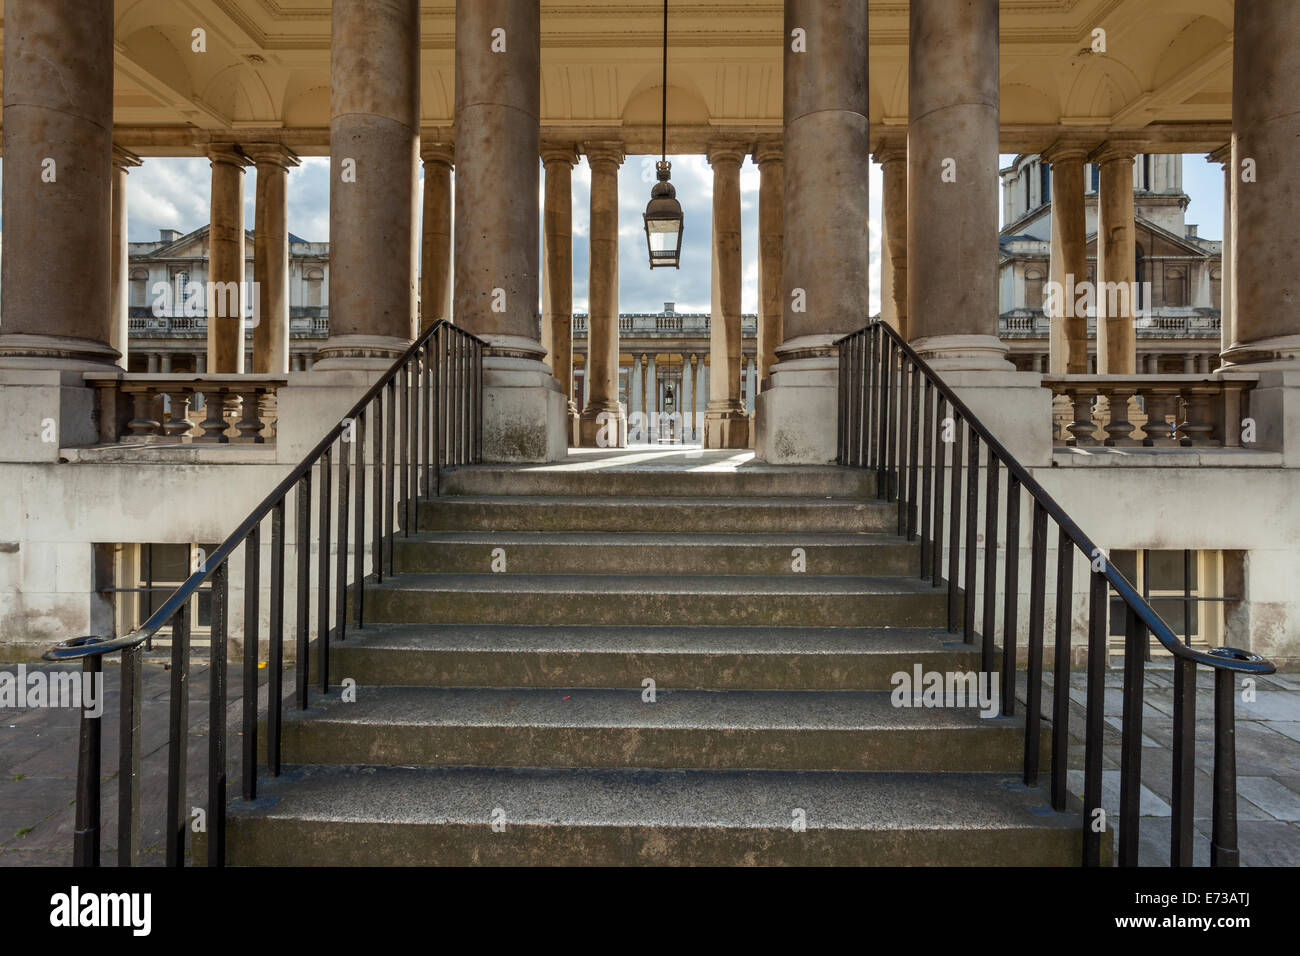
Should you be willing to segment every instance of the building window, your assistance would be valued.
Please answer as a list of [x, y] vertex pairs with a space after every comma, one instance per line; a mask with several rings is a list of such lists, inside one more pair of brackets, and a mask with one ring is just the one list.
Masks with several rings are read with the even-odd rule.
[[1049, 164], [1045, 163], [1039, 164], [1040, 180], [1040, 197], [1041, 203], [1046, 203], [1050, 201], [1051, 193], [1051, 168]]
[[322, 300], [323, 270], [316, 268], [308, 270], [306, 274], [306, 306], [311, 307], [321, 307]]
[[1043, 309], [1044, 285], [1044, 275], [1039, 269], [1028, 269], [1025, 274], [1025, 308], [1039, 310]]
[[144, 307], [149, 305], [148, 296], [148, 271], [143, 269], [135, 269], [130, 272], [129, 295], [129, 305], [133, 307]]
[[1223, 306], [1222, 297], [1222, 289], [1221, 274], [1220, 270], [1211, 270], [1210, 275], [1210, 283], [1211, 303], [1212, 307], [1222, 310]]
[[1032, 208], [1031, 191], [1031, 180], [1027, 169], [1023, 172], [1024, 186], [1024, 207], [1026, 212]]
[[[124, 585], [116, 589], [124, 598], [118, 601], [118, 634], [125, 634], [145, 623], [154, 612], [189, 576], [196, 562], [216, 550], [217, 545], [188, 543], [143, 543], [123, 545], [120, 550], [120, 565], [117, 579]], [[211, 625], [211, 585], [205, 583], [190, 602], [190, 625], [193, 634], [206, 633]], [[170, 637], [171, 629], [169, 625], [158, 632], [159, 636]]]
[[1164, 287], [1164, 305], [1172, 307], [1184, 307], [1188, 304], [1187, 297], [1187, 278], [1186, 271], [1180, 267], [1170, 267], [1165, 270]]
[[[1200, 646], [1222, 643], [1224, 631], [1223, 604], [1240, 599], [1224, 596], [1224, 573], [1223, 552], [1217, 551], [1174, 550], [1111, 550], [1109, 560], [1138, 590], [1165, 624], [1184, 642]], [[1109, 632], [1112, 649], [1122, 649], [1125, 629], [1125, 604], [1113, 591], [1110, 597]], [[1159, 646], [1152, 637], [1152, 648]]]
[[1099, 192], [1100, 174], [1098, 164], [1090, 164], [1091, 174], [1091, 192]]

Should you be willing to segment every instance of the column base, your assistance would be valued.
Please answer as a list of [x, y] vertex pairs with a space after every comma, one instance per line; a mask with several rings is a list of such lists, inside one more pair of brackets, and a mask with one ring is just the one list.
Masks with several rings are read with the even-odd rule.
[[1223, 367], [1239, 371], [1289, 371], [1300, 370], [1300, 335], [1286, 335], [1244, 343], [1235, 343], [1221, 354]]
[[704, 417], [703, 447], [707, 449], [746, 449], [751, 447], [751, 418], [740, 403], [729, 401], [722, 402], [709, 402]]
[[1052, 392], [1042, 386], [1042, 374], [1035, 372], [961, 371], [944, 372], [941, 377], [1001, 444], [1024, 466], [1046, 466], [1052, 463], [1053, 439]]
[[570, 399], [567, 404], [567, 440], [570, 447], [580, 447], [580, 414], [576, 407], [575, 403]]
[[1010, 348], [995, 335], [954, 334], [919, 338], [910, 342], [911, 347], [936, 371], [1015, 371], [1015, 366], [1005, 358]]
[[568, 399], [542, 358], [546, 353], [536, 341], [519, 336], [481, 335], [489, 343], [483, 358], [483, 460], [487, 463], [538, 463], [561, 460], [567, 456], [570, 424]]
[[830, 464], [835, 462], [838, 451], [838, 356], [827, 352], [825, 343], [819, 348], [778, 349], [778, 355], [801, 355], [806, 356], [780, 361], [771, 367], [770, 385], [760, 391], [756, 399], [756, 458], [772, 464]]
[[391, 336], [349, 334], [330, 337], [319, 350], [312, 369], [331, 370], [353, 370], [380, 371], [387, 370], [411, 345], [411, 341]]
[[593, 404], [589, 403], [579, 417], [579, 440], [578, 447], [591, 448], [628, 447], [628, 424], [625, 406], [620, 403], [605, 403]]
[[35, 334], [13, 333], [0, 335], [0, 367], [66, 371], [108, 371], [117, 367], [122, 354], [107, 343], [91, 339]]

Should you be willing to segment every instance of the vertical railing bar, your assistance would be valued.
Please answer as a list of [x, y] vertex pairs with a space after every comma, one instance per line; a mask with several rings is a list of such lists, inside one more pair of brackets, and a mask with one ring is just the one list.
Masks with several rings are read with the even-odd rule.
[[921, 383], [923, 376], [919, 367], [912, 363], [911, 402], [909, 425], [909, 467], [907, 497], [908, 503], [906, 533], [907, 541], [915, 540], [917, 533], [917, 497], [918, 473], [920, 454], [919, 443], [920, 433], [920, 402], [923, 389]]
[[353, 591], [354, 623], [357, 628], [364, 627], [364, 605], [365, 583], [364, 565], [366, 536], [365, 532], [366, 514], [366, 417], [364, 409], [355, 419], [355, 496], [353, 520], [354, 524], [353, 545]]
[[473, 460], [477, 463], [482, 461], [483, 421], [483, 348], [479, 343], [475, 342], [473, 347], [475, 360], [475, 381], [474, 392], [475, 412], [477, 423]]
[[924, 458], [921, 477], [920, 542], [920, 570], [919, 577], [923, 580], [930, 576], [930, 571], [934, 558], [932, 543], [930, 539], [931, 525], [931, 501], [935, 470], [934, 465], [935, 450], [934, 445], [935, 436], [932, 426], [932, 420], [936, 411], [933, 384], [926, 378], [924, 386], [922, 436], [924, 444], [923, 449]]
[[310, 656], [309, 640], [310, 594], [310, 510], [312, 494], [311, 471], [307, 470], [299, 480], [296, 489], [296, 501], [297, 519], [295, 533], [296, 576], [295, 581], [296, 613], [296, 700], [299, 710], [307, 710], [309, 702], [309, 678]]
[[1013, 716], [1015, 708], [1015, 692], [1018, 637], [1018, 601], [1020, 522], [1020, 500], [1021, 482], [1015, 474], [1009, 471], [1008, 476], [1005, 534], [1003, 650], [1002, 673], [1002, 716]]
[[1148, 629], [1132, 606], [1126, 604], [1125, 627], [1125, 648], [1120, 770], [1120, 810], [1119, 865], [1129, 867], [1138, 866], [1140, 837], [1139, 826], [1141, 779], [1143, 686], [1145, 657], [1149, 649]]
[[320, 694], [328, 694], [329, 682], [328, 675], [329, 671], [331, 598], [331, 547], [332, 543], [331, 514], [333, 503], [332, 463], [333, 446], [324, 451], [320, 460], [320, 487], [318, 493], [317, 543], [318, 551], [317, 588], [317, 617], [316, 628], [318, 647], [317, 666]]
[[244, 540], [245, 579], [244, 588], [241, 753], [242, 761], [242, 796], [245, 801], [256, 800], [259, 687], [258, 689], [258, 663], [260, 652], [260, 523], [253, 526]]
[[837, 415], [837, 463], [841, 465], [851, 465], [848, 437], [850, 432], [848, 419], [849, 399], [854, 383], [850, 381], [848, 356], [853, 347], [854, 340], [851, 336], [846, 342], [841, 344], [837, 350], [838, 364]]
[[[344, 434], [344, 438], [351, 437], [353, 441], [339, 440], [339, 479], [337, 504], [336, 581], [332, 589], [334, 594], [336, 636], [339, 641], [346, 640], [347, 620], [347, 605], [350, 517], [349, 507], [351, 498], [350, 475], [352, 446], [355, 442], [355, 430], [351, 436]], [[325, 672], [328, 678], [328, 667]]]
[[186, 806], [187, 760], [188, 744], [190, 601], [186, 600], [172, 619], [171, 676], [169, 702], [169, 736], [166, 833], [166, 866], [179, 867], [184, 865], [185, 844], [189, 814]]
[[884, 395], [882, 402], [883, 417], [882, 424], [882, 467], [883, 497], [886, 502], [892, 501], [894, 492], [893, 469], [895, 428], [893, 419], [896, 401], [894, 372], [895, 362], [895, 348], [893, 342], [881, 332], [881, 337], [884, 350], [885, 362], [883, 371]]
[[442, 390], [443, 386], [443, 374], [442, 343], [445, 337], [445, 327], [440, 327], [434, 336], [433, 377], [430, 400], [432, 404], [431, 418], [432, 444], [431, 458], [432, 478], [432, 497], [440, 497], [440, 479], [444, 444], [443, 437], [442, 423], [445, 413], [445, 402]]
[[1215, 694], [1214, 747], [1211, 867], [1238, 867], [1240, 862], [1238, 845], [1235, 749], [1235, 674], [1225, 669], [1217, 669], [1215, 673]]
[[141, 715], [143, 699], [142, 680], [142, 666], [143, 648], [139, 644], [122, 650], [121, 671], [119, 747], [118, 867], [138, 867], [141, 838], [140, 828], [141, 760]]
[[865, 426], [864, 459], [869, 469], [876, 472], [876, 497], [880, 495], [878, 430], [880, 413], [880, 397], [878, 385], [878, 335], [874, 329], [868, 329], [864, 336], [863, 347], [865, 365], [864, 372], [866, 380], [869, 408], [867, 412], [868, 416]]
[[1104, 712], [1104, 681], [1107, 651], [1107, 607], [1108, 585], [1103, 572], [1094, 570], [1090, 575], [1088, 640], [1085, 715], [1085, 750], [1083, 844], [1083, 866], [1096, 867], [1100, 865], [1104, 812], [1101, 801]]
[[1073, 544], [1064, 528], [1060, 528], [1058, 535], [1053, 693], [1051, 792], [1052, 808], [1060, 813], [1066, 809], [1068, 798], [1067, 778], [1069, 746], [1069, 721], [1073, 586]]
[[1194, 866], [1193, 844], [1195, 799], [1196, 684], [1196, 662], [1174, 658], [1172, 771], [1170, 866]]
[[910, 382], [908, 369], [909, 361], [900, 349], [898, 374], [899, 386], [899, 400], [897, 404], [897, 452], [893, 471], [897, 503], [897, 521], [896, 534], [901, 537], [906, 537], [906, 465], [908, 425], [906, 417], [910, 407]]
[[227, 779], [226, 750], [227, 652], [229, 605], [228, 564], [224, 560], [211, 573], [211, 613], [209, 667], [209, 718], [207, 844], [207, 866], [212, 867], [225, 866], [226, 792]]
[[981, 672], [992, 675], [995, 669], [997, 556], [997, 536], [1000, 496], [1000, 462], [990, 447], [987, 451], [988, 465], [985, 495], [985, 529], [982, 608]]
[[[90, 716], [89, 712], [83, 708], [79, 723], [77, 789], [73, 846], [73, 866], [81, 868], [98, 868], [100, 864], [102, 727], [99, 717]], [[82, 658], [82, 682], [92, 686], [102, 682], [102, 655], [92, 654]]]
[[977, 546], [978, 524], [980, 442], [978, 434], [968, 425], [969, 436], [965, 522], [965, 546], [963, 550], [964, 589], [963, 613], [963, 636], [966, 643], [970, 644], [975, 642], [975, 627], [977, 564], [979, 550]]
[[400, 425], [397, 425], [397, 436], [395, 454], [397, 476], [395, 486], [397, 493], [396, 521], [400, 526], [404, 535], [409, 534], [409, 522], [406, 507], [409, 500], [409, 445], [410, 415], [408, 369], [408, 363], [404, 363], [397, 371], [394, 379], [395, 401], [396, 407], [394, 417], [396, 426], [397, 412], [401, 413]]
[[938, 588], [942, 580], [942, 569], [944, 549], [945, 503], [945, 475], [948, 453], [947, 443], [943, 437], [948, 406], [946, 398], [940, 391], [937, 395], [937, 406], [935, 422], [935, 463], [933, 509], [933, 529], [934, 541], [931, 558], [932, 564], [932, 586]]
[[383, 549], [382, 559], [386, 572], [392, 575], [393, 565], [394, 530], [396, 523], [396, 516], [394, 512], [395, 499], [399, 493], [396, 474], [397, 456], [396, 428], [399, 408], [396, 380], [391, 380], [386, 389], [389, 412], [386, 422], [386, 446], [385, 465], [386, 469], [382, 543]]
[[954, 414], [952, 462], [950, 476], [951, 485], [949, 493], [950, 500], [949, 527], [947, 626], [949, 633], [955, 633], [958, 628], [958, 590], [960, 579], [960, 563], [962, 551], [962, 497], [961, 492], [962, 484], [963, 452], [966, 428], [963, 420]]
[[1025, 760], [1024, 781], [1027, 786], [1036, 786], [1038, 782], [1041, 742], [1041, 701], [1043, 674], [1043, 654], [1046, 592], [1047, 512], [1043, 505], [1034, 499], [1031, 518], [1030, 599], [1028, 630], [1026, 707], [1025, 728]]
[[270, 582], [270, 604], [267, 705], [267, 766], [272, 776], [280, 776], [280, 762], [283, 683], [283, 639], [285, 608], [285, 499], [281, 498], [273, 507]]
[[371, 560], [375, 583], [382, 583], [384, 574], [382, 529], [383, 521], [385, 492], [384, 487], [384, 417], [384, 393], [387, 389], [381, 389], [373, 399], [375, 418], [373, 438], [373, 456], [371, 483]]

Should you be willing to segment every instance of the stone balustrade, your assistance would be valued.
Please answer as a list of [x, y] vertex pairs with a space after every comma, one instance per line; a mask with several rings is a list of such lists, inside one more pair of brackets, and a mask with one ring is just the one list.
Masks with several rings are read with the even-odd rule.
[[1222, 376], [1188, 375], [1141, 376], [1137, 375], [1044, 375], [1042, 385], [1053, 392], [1053, 444], [1076, 447], [1099, 446], [1141, 448], [1184, 447], [1214, 448], [1242, 448], [1243, 420], [1249, 417], [1249, 394], [1258, 378], [1252, 374], [1240, 373]]
[[273, 441], [277, 390], [287, 383], [287, 375], [224, 374], [198, 375], [99, 373], [85, 373], [87, 383], [96, 387], [98, 393], [99, 439], [102, 444], [261, 444]]

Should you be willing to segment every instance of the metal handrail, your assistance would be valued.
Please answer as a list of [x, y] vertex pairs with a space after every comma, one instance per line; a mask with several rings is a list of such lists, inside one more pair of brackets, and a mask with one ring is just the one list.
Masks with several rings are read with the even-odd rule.
[[[984, 552], [982, 671], [994, 670], [995, 604], [1000, 466], [1007, 469], [1002, 714], [1014, 713], [1018, 602], [1020, 489], [1027, 491], [1032, 509], [1025, 783], [1037, 783], [1048, 520], [1059, 528], [1053, 719], [1052, 806], [1059, 811], [1066, 807], [1065, 770], [1069, 648], [1072, 635], [1073, 547], [1091, 562], [1083, 860], [1086, 866], [1100, 863], [1100, 836], [1090, 817], [1100, 808], [1102, 696], [1106, 646], [1106, 596], [1112, 589], [1125, 605], [1126, 629], [1121, 786], [1120, 863], [1137, 864], [1142, 672], [1150, 632], [1175, 659], [1175, 753], [1173, 866], [1191, 863], [1196, 665], [1210, 666], [1216, 676], [1215, 805], [1212, 859], [1217, 866], [1237, 864], [1232, 674], [1273, 674], [1276, 666], [1260, 656], [1235, 648], [1195, 649], [1182, 642], [1096, 544], [920, 356], [886, 323], [878, 321], [835, 341], [840, 356], [839, 463], [876, 469], [878, 497], [898, 501], [898, 533], [921, 542], [921, 576], [940, 586], [945, 524], [950, 528], [948, 562], [948, 630], [955, 633], [960, 602], [966, 642], [974, 643], [976, 564]], [[984, 480], [985, 542], [976, 546], [981, 443], [988, 449]], [[969, 444], [966, 481], [965, 549], [962, 545], [962, 439]], [[950, 469], [951, 507], [945, 509], [944, 470]], [[940, 439], [944, 421], [952, 422], [951, 439]], [[948, 443], [955, 445], [950, 465], [946, 462]]]
[[[211, 657], [208, 864], [224, 863], [226, 654], [228, 602], [228, 559], [245, 545], [243, 797], [255, 799], [257, 769], [258, 653], [261, 523], [271, 517], [271, 664], [267, 716], [267, 765], [273, 776], [280, 773], [286, 501], [296, 489], [297, 699], [302, 710], [307, 707], [310, 658], [310, 558], [313, 541], [318, 551], [316, 639], [321, 694], [327, 692], [329, 639], [344, 640], [347, 619], [350, 564], [353, 626], [364, 627], [363, 604], [367, 537], [374, 580], [392, 572], [394, 530], [418, 527], [418, 507], [411, 507], [420, 494], [439, 495], [439, 466], [481, 461], [483, 341], [443, 319], [425, 329], [362, 396], [202, 563], [144, 622], [122, 637], [83, 636], [60, 642], [41, 655], [47, 661], [81, 660], [86, 673], [98, 673], [105, 655], [123, 652], [122, 726], [119, 783], [119, 866], [138, 863], [139, 803], [139, 692], [141, 647], [169, 622], [173, 627], [169, 743], [167, 865], [182, 866], [188, 814], [184, 807], [185, 753], [188, 729], [189, 607], [201, 587], [210, 582], [213, 593]], [[82, 714], [73, 865], [99, 865], [99, 720]], [[335, 443], [339, 443], [338, 528], [332, 532], [332, 463]], [[355, 471], [355, 535], [349, 563], [350, 475]], [[319, 509], [313, 538], [311, 515], [313, 470], [320, 475]], [[375, 424], [366, 461], [366, 420], [372, 412]], [[371, 534], [365, 528], [367, 497], [370, 503]], [[334, 588], [331, 584], [332, 561], [338, 562]], [[371, 494], [366, 494], [366, 468], [370, 469]], [[398, 417], [403, 421], [400, 444], [396, 436]]]

